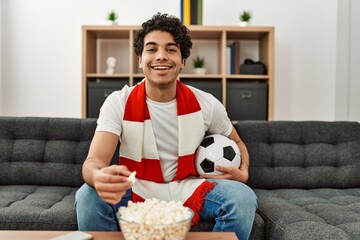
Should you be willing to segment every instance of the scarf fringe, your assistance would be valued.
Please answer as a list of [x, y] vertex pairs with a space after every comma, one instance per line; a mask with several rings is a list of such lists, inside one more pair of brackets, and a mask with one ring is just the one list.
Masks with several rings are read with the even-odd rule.
[[192, 220], [192, 226], [196, 225], [199, 222], [200, 218], [199, 212], [201, 211], [205, 198], [206, 194], [211, 190], [213, 189], [216, 184], [216, 182], [212, 183], [205, 181], [198, 187], [192, 195], [188, 198], [184, 204], [184, 206], [188, 207], [192, 209], [194, 213], [194, 216]]

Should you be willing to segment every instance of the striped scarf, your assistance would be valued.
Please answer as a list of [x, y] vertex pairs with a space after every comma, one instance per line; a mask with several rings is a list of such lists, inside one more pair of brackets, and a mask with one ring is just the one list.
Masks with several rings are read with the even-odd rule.
[[132, 189], [132, 201], [136, 202], [143, 201], [148, 198], [156, 198], [162, 200], [169, 201], [173, 200], [182, 202], [184, 206], [191, 208], [194, 212], [193, 225], [199, 221], [199, 211], [201, 210], [205, 196], [215, 186], [204, 179], [196, 178], [197, 174], [194, 163], [194, 155], [196, 150], [204, 136], [204, 125], [202, 113], [200, 106], [193, 92], [185, 85], [177, 80], [177, 92], [176, 96], [178, 120], [178, 163], [176, 176], [171, 182], [165, 183], [162, 172], [156, 143], [149, 112], [146, 102], [145, 80], [135, 86], [129, 95], [125, 105], [121, 142], [119, 163], [127, 166], [130, 171], [136, 171], [137, 180]]

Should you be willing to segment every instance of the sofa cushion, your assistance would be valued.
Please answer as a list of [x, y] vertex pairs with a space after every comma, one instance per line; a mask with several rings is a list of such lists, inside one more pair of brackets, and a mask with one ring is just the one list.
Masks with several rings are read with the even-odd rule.
[[322, 239], [326, 240], [333, 239], [360, 239], [360, 188], [342, 189], [335, 189], [324, 188], [320, 189], [303, 190], [301, 189], [284, 189], [272, 190], [254, 189], [259, 201], [258, 212], [265, 221], [267, 237], [271, 239]]
[[[248, 239], [253, 240], [265, 239], [265, 225], [264, 221], [261, 216], [257, 213], [256, 213], [250, 237], [251, 238]], [[190, 231], [193, 232], [211, 232], [214, 226], [215, 222], [216, 221], [201, 221], [196, 225], [191, 227]]]
[[95, 130], [96, 124], [96, 119], [45, 118], [37, 117], [25, 117], [21, 118], [11, 117], [0, 117], [0, 185], [14, 184], [15, 185], [24, 185], [28, 184], [37, 185], [52, 185], [78, 187], [82, 185], [83, 181], [81, 173], [82, 164], [87, 155], [89, 146]]
[[77, 225], [76, 214], [74, 205], [75, 193], [78, 188], [53, 186], [17, 185], [11, 185], [9, 186], [0, 186], [0, 229], [5, 230], [15, 230], [19, 229], [24, 230], [77, 230]]
[[281, 188], [302, 188], [306, 189], [327, 187], [330, 188], [337, 188], [360, 187], [360, 174], [357, 173], [360, 168], [360, 123], [356, 122], [322, 122], [310, 121], [306, 122], [270, 121], [243, 121], [236, 125], [237, 130], [247, 146], [250, 157], [250, 175], [248, 184], [254, 188], [272, 189]]

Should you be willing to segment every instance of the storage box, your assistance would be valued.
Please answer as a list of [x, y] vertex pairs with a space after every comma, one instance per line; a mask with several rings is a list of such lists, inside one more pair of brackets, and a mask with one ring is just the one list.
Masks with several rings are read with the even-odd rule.
[[119, 80], [103, 81], [100, 80], [96, 81], [92, 81], [87, 83], [87, 117], [90, 118], [97, 118], [99, 115], [99, 111], [103, 103], [108, 96], [114, 91], [122, 89], [128, 82], [128, 80], [123, 80], [117, 81]]
[[267, 83], [255, 82], [256, 83], [240, 82], [227, 82], [227, 95], [226, 106], [229, 118], [232, 120], [267, 120], [268, 116], [267, 87], [268, 89]]
[[214, 96], [221, 102], [222, 102], [222, 88], [221, 83], [219, 80], [218, 82], [214, 81], [207, 81], [203, 79], [199, 80], [190, 80], [182, 81], [184, 84], [189, 85], [204, 91], [210, 93]]

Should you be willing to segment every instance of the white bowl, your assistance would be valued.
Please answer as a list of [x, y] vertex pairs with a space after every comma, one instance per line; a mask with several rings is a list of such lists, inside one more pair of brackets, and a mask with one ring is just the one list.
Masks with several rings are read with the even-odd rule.
[[186, 236], [189, 231], [194, 213], [190, 208], [185, 207], [191, 213], [189, 218], [177, 222], [166, 224], [159, 223], [157, 224], [147, 224], [143, 223], [131, 222], [125, 219], [124, 220], [118, 212], [117, 215], [120, 227], [125, 239], [128, 240], [185, 240]]

